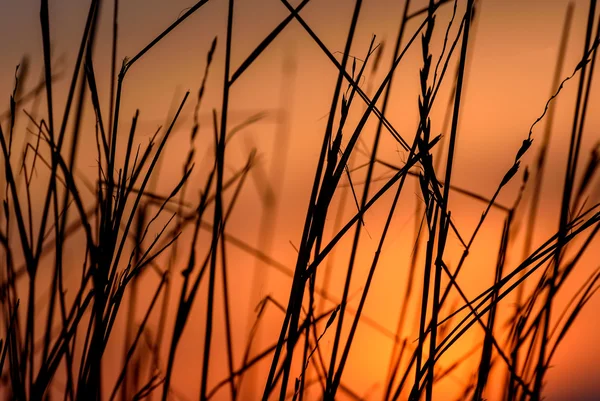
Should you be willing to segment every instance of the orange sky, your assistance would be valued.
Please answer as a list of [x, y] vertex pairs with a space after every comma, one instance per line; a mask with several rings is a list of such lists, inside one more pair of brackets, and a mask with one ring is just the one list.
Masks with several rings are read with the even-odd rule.
[[[482, 0], [478, 12], [475, 39], [469, 51], [470, 63], [462, 108], [453, 184], [489, 197], [497, 187], [531, 125], [542, 112], [549, 94], [567, 0]], [[292, 245], [299, 242], [337, 71], [301, 27], [294, 21], [232, 87], [231, 127], [258, 112], [266, 111], [268, 117], [242, 131], [227, 151], [227, 170], [242, 167], [251, 145], [257, 147], [262, 165], [269, 167], [277, 125], [273, 110], [279, 106], [284, 60], [292, 60], [295, 68], [294, 81], [287, 83], [291, 95], [290, 138], [274, 238], [269, 255], [288, 266], [294, 266], [296, 254]], [[165, 154], [158, 187], [167, 194], [179, 178], [189, 142], [190, 116], [212, 38], [220, 37], [203, 106], [196, 164], [190, 194], [202, 185], [210, 159], [202, 157], [212, 149], [211, 107], [220, 108], [227, 2], [212, 0], [144, 57], [128, 73], [124, 87], [121, 130], [126, 133], [135, 108], [140, 108], [139, 144], [144, 142], [165, 120], [174, 96], [181, 98], [186, 89], [193, 92]], [[395, 331], [413, 238], [414, 206], [420, 195], [410, 179], [385, 245], [364, 313], [391, 332]], [[578, 319], [547, 375], [547, 400], [588, 399], [600, 390], [600, 345], [593, 334], [599, 330], [596, 315], [600, 302], [596, 297]], [[0, 8], [0, 92], [7, 107], [16, 65], [26, 53], [31, 58], [30, 88], [41, 72], [41, 44], [37, 0], [4, 0]], [[577, 84], [577, 79], [568, 82], [556, 103], [556, 117], [534, 245], [539, 244], [556, 230]], [[121, 0], [118, 58], [134, 55], [192, 4], [191, 0]], [[367, 326], [359, 326], [344, 381], [358, 393], [380, 398], [392, 345], [391, 340]], [[50, 0], [53, 53], [59, 70], [67, 72], [55, 85], [59, 105], [63, 102], [89, 4], [78, 0]], [[388, 67], [404, 1], [367, 0], [362, 9], [352, 55], [363, 59], [373, 34], [386, 45], [378, 74], [367, 76], [363, 87], [380, 83]], [[288, 14], [279, 0], [236, 0], [232, 64], [235, 69], [261, 40]], [[387, 117], [401, 135], [410, 141], [417, 125], [418, 70], [422, 60], [418, 40], [397, 71]], [[490, 287], [504, 215], [494, 211], [479, 235], [459, 282], [469, 297]], [[254, 269], [266, 267], [231, 245], [229, 261], [236, 360], [241, 361], [250, 301], [259, 295], [249, 293]], [[179, 351], [173, 386], [189, 399], [198, 397], [205, 302], [197, 301]], [[331, 51], [343, 51], [353, 2], [349, 0], [313, 0], [301, 14]], [[390, 193], [368, 214], [350, 294], [360, 293], [392, 199]], [[229, 223], [228, 232], [256, 246], [261, 215], [258, 191], [250, 178]], [[102, 10], [94, 62], [104, 106], [107, 102], [110, 61], [111, 1]], [[589, 2], [577, 0], [563, 76], [569, 76], [581, 55]], [[451, 195], [451, 208], [461, 234], [469, 237], [485, 206], [460, 195]], [[592, 112], [599, 107], [598, 80], [594, 82], [581, 153], [584, 160], [599, 138], [600, 114]], [[214, 367], [209, 381], [216, 384], [226, 373], [222, 316], [218, 313], [214, 337]], [[275, 271], [266, 273], [260, 295], [270, 294], [284, 304], [287, 300], [291, 279]], [[94, 175], [93, 113], [86, 113], [86, 129], [90, 136], [83, 140], [79, 168], [83, 175]], [[331, 292], [337, 300], [341, 297], [351, 236], [342, 242], [336, 256]], [[449, 399], [457, 384], [465, 384], [477, 363], [475, 358], [459, 372], [439, 385], [439, 399]], [[275, 308], [268, 312], [260, 339], [263, 347], [271, 343], [278, 334], [282, 316]], [[406, 156], [388, 134], [379, 146], [379, 158], [400, 166]], [[598, 264], [592, 254], [583, 263], [559, 301], [567, 299]], [[450, 87], [446, 84], [431, 115], [433, 132], [440, 132]], [[451, 5], [439, 10], [433, 55], [439, 56], [443, 31], [451, 15]], [[483, 332], [475, 326], [458, 344], [453, 358], [465, 353]], [[544, 123], [534, 129], [534, 143], [523, 163], [530, 163], [539, 150]], [[505, 205], [513, 204], [520, 178], [507, 187], [498, 200]], [[446, 261], [453, 267], [459, 259], [457, 240], [452, 238]], [[518, 237], [507, 268], [515, 268], [520, 258], [522, 237]], [[121, 346], [117, 338], [106, 359], [120, 364]], [[363, 138], [369, 151], [376, 125], [373, 117]], [[356, 100], [349, 124], [355, 125], [364, 107]], [[321, 345], [327, 355], [333, 335], [325, 336]], [[345, 206], [345, 221], [355, 212], [352, 201]], [[502, 383], [493, 379], [487, 399], [496, 400], [492, 390]], [[148, 275], [143, 284], [155, 289], [156, 277]], [[333, 205], [327, 229], [332, 230], [337, 204]], [[174, 280], [173, 303], [177, 300], [181, 282]], [[410, 37], [420, 20], [408, 24], [406, 37]], [[189, 235], [184, 234], [180, 247], [189, 251]], [[363, 153], [357, 156], [354, 164], [363, 164], [369, 157]], [[413, 10], [426, 5], [426, 0], [413, 1]], [[378, 168], [374, 176], [389, 175], [389, 170]], [[511, 300], [506, 300], [502, 317], [507, 317]], [[384, 181], [373, 184], [369, 193], [374, 193]], [[361, 169], [354, 178], [359, 183], [365, 172]], [[107, 380], [113, 380], [114, 371], [107, 369]], [[24, 140], [24, 123], [17, 143]], [[416, 295], [423, 281], [418, 274]], [[200, 300], [204, 299], [207, 286], [202, 286]], [[407, 332], [408, 338], [416, 338], [415, 331]], [[350, 303], [357, 306], [359, 294]]]

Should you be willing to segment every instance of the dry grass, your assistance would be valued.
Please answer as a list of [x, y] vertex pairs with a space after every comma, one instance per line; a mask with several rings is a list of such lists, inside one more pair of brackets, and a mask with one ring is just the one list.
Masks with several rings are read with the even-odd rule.
[[[582, 58], [565, 80], [562, 73], [573, 8], [568, 7], [550, 97], [540, 117], [535, 120], [491, 198], [452, 184], [461, 113], [478, 0], [430, 1], [425, 8], [412, 12], [410, 0], [405, 2], [391, 61], [381, 82], [374, 82], [384, 48], [374, 35], [362, 59], [351, 55], [363, 4], [355, 0], [343, 52], [337, 58], [299, 13], [311, 0], [304, 0], [296, 7], [282, 0], [289, 13], [235, 70], [231, 63], [236, 1], [228, 0], [226, 37], [213, 40], [199, 85], [182, 175], [167, 195], [157, 193], [157, 177], [164, 162], [161, 157], [190, 94], [185, 93], [164, 129], [157, 130], [145, 147], [137, 147], [139, 110], [128, 125], [121, 114], [125, 81], [138, 61], [193, 14], [202, 12], [207, 0], [199, 1], [133, 57], [124, 60], [118, 69], [119, 0], [113, 2], [109, 107], [103, 107], [94, 69], [93, 46], [98, 37], [99, 0], [92, 0], [64, 105], [56, 106], [54, 82], [58, 79], [51, 49], [52, 36], [48, 0], [41, 0], [40, 13], [44, 67], [43, 81], [27, 94], [21, 88], [30, 71], [26, 62], [18, 68], [9, 109], [1, 121], [3, 207], [0, 222], [2, 331], [0, 369], [6, 400], [99, 400], [178, 399], [172, 383], [182, 338], [193, 316], [194, 303], [205, 309], [202, 338], [195, 339], [203, 357], [198, 366], [200, 400], [219, 399], [363, 399], [344, 376], [359, 326], [367, 325], [394, 341], [381, 393], [385, 400], [447, 399], [435, 387], [470, 360], [474, 367], [460, 399], [482, 400], [490, 395], [490, 378], [496, 374], [504, 378], [503, 400], [541, 400], [551, 360], [583, 308], [599, 288], [600, 273], [596, 268], [565, 305], [556, 299], [585, 253], [593, 252], [593, 241], [600, 228], [600, 209], [588, 202], [599, 164], [598, 147], [593, 149], [583, 170], [579, 164], [600, 31], [593, 33], [597, 1], [591, 1]], [[338, 71], [309, 199], [293, 270], [271, 257], [287, 153], [293, 66], [288, 66], [287, 82], [281, 94], [281, 129], [273, 151], [279, 154], [266, 172], [251, 148], [245, 164], [234, 172], [227, 167], [234, 135], [263, 118], [261, 113], [233, 128], [229, 120], [231, 87], [290, 24], [299, 24]], [[408, 276], [405, 290], [398, 284], [399, 315], [396, 332], [391, 332], [364, 311], [391, 224], [397, 217], [409, 180], [414, 180], [419, 192], [411, 259], [397, 262]], [[552, 129], [554, 101], [568, 81], [577, 77], [579, 82], [557, 233], [535, 248], [533, 239]], [[386, 118], [395, 75], [408, 50], [419, 46], [423, 58], [419, 74], [418, 126], [412, 140], [401, 135]], [[189, 181], [196, 168], [200, 110], [217, 47], [225, 48], [221, 109], [211, 111], [213, 126], [212, 153], [199, 196], [190, 196]], [[498, 256], [484, 267], [494, 279], [479, 295], [470, 298], [461, 287], [459, 274], [492, 210], [502, 213], [504, 222], [500, 242], [488, 250]], [[240, 313], [232, 307], [231, 247], [240, 249], [256, 258], [244, 345], [237, 347], [232, 321]], [[250, 176], [262, 197], [258, 248], [228, 232], [228, 226]], [[95, 113], [96, 175], [92, 183], [80, 177], [78, 165], [83, 112], [87, 107]], [[452, 212], [450, 198], [461, 195], [485, 206], [471, 236], [460, 231]], [[292, 279], [288, 300], [257, 296], [270, 268], [278, 270]], [[352, 294], [363, 234], [367, 233], [377, 244], [359, 293]], [[443, 136], [432, 132], [431, 112], [450, 73], [452, 77]], [[215, 362], [214, 325], [224, 320], [226, 377], [208, 379]], [[272, 307], [284, 316], [277, 336], [266, 350], [258, 347], [264, 316]], [[381, 232], [372, 238], [363, 217], [388, 194], [392, 198]], [[340, 298], [331, 285], [334, 255], [345, 238], [350, 242]], [[123, 335], [123, 350], [115, 384], [103, 377], [107, 351]], [[401, 167], [380, 159], [377, 153], [384, 136], [390, 136], [406, 155]], [[15, 128], [19, 119], [27, 120], [34, 139], [26, 142], [20, 162], [15, 164]], [[478, 329], [482, 340], [462, 356], [448, 362], [446, 356], [466, 334]], [[532, 172], [521, 166], [536, 137], [535, 126], [542, 121], [547, 123]], [[141, 276], [155, 274], [159, 278], [146, 306], [139, 306]], [[522, 170], [521, 186], [509, 207], [497, 199]], [[74, 266], [70, 248], [76, 235], [86, 244], [80, 266]], [[447, 243], [457, 240], [461, 256], [454, 269], [449, 265]], [[40, 291], [41, 266], [51, 265], [49, 293]], [[442, 7], [453, 8], [449, 26], [440, 26], [435, 16]], [[516, 264], [513, 243], [522, 230], [525, 240], [524, 252]], [[364, 152], [369, 119], [377, 119], [371, 147]], [[445, 31], [441, 54], [433, 54], [434, 32]], [[48, 110], [31, 113], [26, 106], [44, 98]], [[410, 333], [409, 310], [413, 306], [419, 329]], [[504, 322], [500, 310], [510, 310], [509, 297], [516, 299], [516, 308]], [[79, 276], [77, 287], [65, 287], [65, 274]], [[147, 327], [152, 315], [160, 321], [156, 334]], [[118, 317], [125, 315], [124, 333], [114, 329]], [[367, 161], [356, 168], [357, 153], [366, 153]], [[376, 167], [392, 174], [383, 180], [376, 176]], [[41, 199], [33, 198], [32, 185], [43, 189]], [[32, 176], [41, 163], [49, 174]], [[422, 21], [412, 33], [407, 26], [411, 20]], [[138, 324], [134, 318], [142, 307], [144, 316]], [[181, 275], [182, 286], [175, 286], [173, 277]], [[349, 204], [353, 217], [343, 220]], [[523, 197], [531, 184], [533, 197]], [[179, 302], [169, 304], [173, 292]]]

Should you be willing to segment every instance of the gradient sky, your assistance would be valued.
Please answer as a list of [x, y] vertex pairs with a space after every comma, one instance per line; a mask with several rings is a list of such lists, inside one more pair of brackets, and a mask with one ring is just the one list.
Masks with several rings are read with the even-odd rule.
[[[453, 184], [489, 197], [494, 192], [534, 120], [540, 116], [548, 99], [567, 0], [483, 0], [479, 6], [475, 36], [469, 51], [469, 63], [453, 180]], [[281, 87], [285, 86], [291, 105], [289, 143], [274, 242], [269, 254], [291, 267], [296, 257], [292, 244], [298, 244], [337, 71], [297, 22], [293, 22], [233, 86], [230, 124], [235, 125], [258, 112], [267, 111], [265, 119], [242, 131], [228, 152], [227, 167], [231, 170], [242, 166], [251, 146], [257, 147], [261, 162], [267, 167], [273, 158], [273, 138], [277, 131], [275, 109], [279, 107]], [[212, 146], [211, 108], [220, 108], [227, 1], [212, 0], [133, 66], [125, 81], [122, 113], [125, 131], [136, 107], [140, 109], [139, 143], [143, 143], [165, 121], [174, 98], [181, 99], [187, 89], [195, 99], [213, 36], [219, 39], [202, 110], [197, 168], [191, 187], [199, 188], [211, 158], [202, 157]], [[563, 343], [547, 376], [547, 400], [588, 399], [600, 391], [600, 343], [596, 340], [599, 299], [593, 299]], [[415, 201], [419, 198], [412, 182], [403, 197], [406, 207], [399, 213], [383, 251], [365, 314], [393, 333], [400, 305], [400, 292], [406, 284], [405, 267], [411, 251]], [[14, 81], [14, 69], [26, 53], [30, 59], [29, 89], [37, 82], [42, 66], [38, 0], [0, 0], [0, 93], [4, 112]], [[534, 245], [540, 244], [556, 230], [577, 79], [568, 82], [556, 103], [556, 116]], [[191, 0], [120, 0], [118, 59], [133, 56], [191, 5]], [[404, 5], [403, 1], [367, 0], [362, 9], [352, 55], [363, 59], [373, 34], [385, 46], [378, 74], [368, 73], [362, 88], [376, 88], [390, 64], [392, 49]], [[63, 102], [89, 4], [80, 0], [50, 0], [54, 70], [64, 72], [55, 85], [58, 102]], [[392, 340], [361, 325], [348, 366], [347, 380], [358, 393], [379, 396], [385, 376]], [[287, 13], [279, 0], [236, 0], [232, 64], [235, 69]], [[418, 70], [422, 60], [419, 46], [412, 47], [397, 71], [387, 118], [408, 141], [417, 125]], [[504, 216], [494, 211], [478, 237], [460, 283], [470, 297], [490, 286]], [[352, 0], [314, 0], [300, 13], [332, 52], [342, 52], [353, 7]], [[248, 284], [257, 265], [250, 256], [231, 248], [232, 303], [237, 356], [243, 352], [249, 299], [254, 299]], [[201, 348], [195, 344], [204, 334], [203, 324], [192, 321], [184, 336], [173, 386], [192, 399], [199, 388]], [[193, 103], [189, 101], [165, 154], [158, 188], [167, 193], [180, 177], [183, 159], [189, 145], [190, 119]], [[231, 220], [229, 232], [256, 246], [260, 216], [259, 197], [254, 182], [248, 182]], [[351, 294], [357, 293], [362, 287], [391, 199], [389, 195], [369, 214]], [[94, 62], [103, 103], [107, 104], [109, 81], [112, 2], [103, 2]], [[589, 2], [577, 0], [563, 76], [569, 76], [581, 57]], [[485, 206], [456, 194], [450, 202], [459, 230], [470, 236]], [[594, 82], [582, 148], [583, 160], [600, 137], [598, 80]], [[94, 175], [93, 114], [87, 112], [85, 124], [90, 136], [82, 142], [81, 175]], [[273, 271], [263, 282], [262, 295], [270, 294], [283, 303], [287, 298], [291, 279]], [[377, 153], [381, 159], [401, 166], [406, 156], [388, 134]], [[340, 243], [331, 290], [340, 299], [346, 260], [343, 250], [351, 246], [347, 240]], [[565, 301], [598, 264], [592, 256], [585, 260], [558, 303]], [[436, 61], [451, 13], [451, 5], [440, 10], [432, 52]], [[450, 88], [446, 84], [431, 115], [434, 132], [440, 132]], [[282, 319], [278, 311], [269, 311], [261, 339], [265, 347], [275, 335]], [[469, 379], [464, 375], [476, 366], [474, 361], [439, 386], [449, 394]], [[454, 358], [466, 352], [482, 332], [476, 328], [458, 344]], [[523, 163], [530, 163], [539, 150], [544, 123], [535, 128], [533, 146]], [[223, 325], [217, 318], [215, 360], [223, 359]], [[499, 197], [501, 203], [511, 205], [520, 184], [515, 180]], [[508, 263], [511, 270], [520, 260], [522, 238], [518, 237]], [[220, 360], [211, 375], [213, 384], [225, 375], [227, 365]], [[371, 150], [375, 122], [372, 118], [362, 148]], [[193, 316], [201, 323], [205, 313], [202, 301], [196, 303]], [[450, 263], [459, 261], [458, 246], [455, 242], [447, 254]], [[121, 348], [117, 342], [107, 356], [120, 362]], [[364, 105], [356, 104], [349, 124], [355, 124]], [[286, 60], [295, 66], [292, 75], [284, 75], [282, 67]], [[413, 33], [421, 19], [410, 22], [405, 39]], [[428, 1], [413, 1], [411, 9], [421, 9]], [[333, 339], [324, 338], [323, 349], [327, 352]], [[355, 161], [358, 166], [368, 158], [361, 153]], [[389, 170], [380, 168], [375, 176], [389, 175]], [[350, 202], [345, 213], [347, 219], [353, 212]], [[358, 171], [355, 180], [359, 182], [365, 171]], [[153, 289], [156, 277], [146, 279]], [[466, 2], [459, 1], [459, 16]], [[502, 383], [493, 379], [491, 389]], [[511, 299], [504, 304], [508, 311]]]

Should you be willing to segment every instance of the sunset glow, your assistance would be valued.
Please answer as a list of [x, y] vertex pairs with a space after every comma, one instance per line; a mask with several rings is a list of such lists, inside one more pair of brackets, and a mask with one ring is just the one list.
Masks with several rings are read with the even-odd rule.
[[[379, 0], [112, 0], [2, 0], [0, 7], [0, 77], [2, 148], [0, 179], [4, 208], [0, 214], [1, 350], [0, 399], [152, 400], [462, 400], [600, 400], [598, 264], [600, 128], [596, 49], [600, 43], [600, 13], [595, 0], [421, 0], [405, 1]], [[430, 373], [430, 319], [435, 320], [435, 366]], [[527, 334], [515, 348], [516, 312]], [[398, 68], [392, 66], [399, 27], [403, 28]], [[45, 3], [48, 7], [48, 43], [44, 43]], [[533, 268], [537, 269], [519, 286], [511, 286]], [[423, 368], [415, 386], [415, 362]], [[285, 5], [302, 8], [295, 18]], [[420, 141], [414, 152], [409, 151], [418, 132]], [[90, 344], [104, 344], [98, 356]], [[447, 275], [460, 268], [454, 284]], [[291, 342], [288, 324], [298, 329]], [[392, 82], [382, 86], [393, 67]], [[433, 56], [425, 68], [424, 52]], [[461, 333], [463, 318], [471, 325]], [[43, 85], [51, 71], [51, 85]]]

